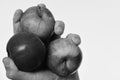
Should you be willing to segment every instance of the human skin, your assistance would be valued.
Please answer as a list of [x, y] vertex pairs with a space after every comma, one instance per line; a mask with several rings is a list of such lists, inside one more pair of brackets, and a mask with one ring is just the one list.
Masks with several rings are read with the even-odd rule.
[[18, 70], [16, 66], [12, 60], [13, 59], [8, 58], [10, 57], [5, 57], [3, 60], [4, 66], [5, 64], [6, 74], [9, 79], [16, 80], [79, 80], [78, 73], [78, 72], [75, 73], [69, 76], [65, 77], [61, 77], [50, 71], [51, 70], [42, 71], [34, 73], [23, 72]]
[[[12, 25], [15, 27], [15, 30], [18, 26], [19, 28], [19, 30], [18, 28], [16, 32], [16, 30], [14, 31], [15, 33], [20, 32], [30, 32], [35, 34], [39, 36], [41, 39], [42, 40], [46, 42], [48, 40], [49, 40], [50, 37], [54, 29], [55, 21], [54, 17], [49, 9], [43, 4], [41, 4], [34, 6], [30, 7], [23, 12], [23, 10], [19, 9], [15, 12], [15, 14], [14, 18], [20, 19], [16, 22], [18, 23], [16, 28], [16, 25]], [[17, 16], [18, 15], [20, 16]]]
[[60, 38], [56, 39], [54, 41], [50, 42], [48, 50], [50, 51], [48, 53], [47, 64], [49, 68], [50, 69], [55, 73], [58, 75], [62, 76], [63, 77], [67, 76], [71, 74], [77, 70], [81, 62], [82, 58], [82, 53], [80, 48], [74, 44], [77, 42], [72, 42], [74, 41], [68, 38]]
[[[69, 76], [65, 77], [61, 77], [57, 75], [49, 70], [37, 72], [35, 73], [31, 73], [25, 72], [18, 70], [18, 69], [11, 58], [7, 57], [6, 57], [4, 58], [3, 59], [3, 63], [5, 67], [6, 71], [6, 75], [9, 79], [16, 80], [79, 80], [79, 76], [77, 71], [73, 74]], [[60, 26], [58, 27], [63, 26], [65, 25], [60, 25], [64, 23], [61, 21], [56, 21], [56, 24], [58, 24], [54, 27]], [[62, 34], [58, 35], [57, 34], [59, 33], [57, 33], [56, 36], [60, 36]], [[63, 31], [62, 32], [63, 34]]]
[[[79, 80], [79, 78], [78, 71], [75, 72], [75, 73], [65, 77], [61, 77], [57, 75], [51, 71], [49, 70], [41, 71], [33, 73], [25, 72], [18, 70], [18, 69], [11, 58], [7, 57], [6, 57], [4, 58], [3, 59], [3, 63], [5, 67], [6, 72], [6, 76], [10, 79], [15, 80]], [[56, 21], [55, 24], [54, 35], [60, 37], [64, 31], [64, 22], [60, 21]], [[18, 27], [19, 23], [19, 20], [21, 16], [20, 17], [21, 12], [19, 10], [17, 11], [16, 12], [13, 19], [13, 23], [14, 27], [13, 28], [14, 34], [18, 32], [16, 31], [19, 31], [19, 25]], [[42, 5], [44, 4], [39, 4]]]

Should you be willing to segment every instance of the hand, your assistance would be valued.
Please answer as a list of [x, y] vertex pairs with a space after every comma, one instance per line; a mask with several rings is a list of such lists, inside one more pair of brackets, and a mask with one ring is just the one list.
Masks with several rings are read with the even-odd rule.
[[[76, 72], [73, 74], [69, 76], [65, 77], [61, 77], [57, 75], [49, 70], [37, 72], [33, 73], [25, 72], [18, 70], [18, 69], [11, 58], [7, 57], [6, 56], [3, 60], [3, 63], [5, 67], [6, 71], [6, 75], [9, 79], [16, 80], [79, 80], [78, 73], [79, 72]], [[20, 30], [20, 24], [19, 22], [23, 13], [21, 9], [18, 10], [17, 9], [14, 15], [13, 22], [13, 24], [14, 34], [18, 33]], [[52, 37], [51, 40], [53, 40], [61, 36], [64, 31], [64, 22], [60, 21], [56, 21], [54, 29], [54, 32]], [[45, 6], [44, 4], [40, 4], [40, 6]]]
[[10, 57], [5, 57], [3, 60], [4, 66], [5, 64], [6, 74], [9, 79], [16, 80], [79, 80], [78, 73], [77, 72], [69, 76], [62, 78], [64, 77], [60, 77], [57, 75], [48, 70], [44, 71], [42, 71], [34, 73], [23, 72], [18, 70], [16, 66], [12, 60], [13, 59], [8, 58]]
[[[20, 71], [18, 69], [14, 63], [13, 60], [8, 57], [5, 57], [3, 60], [4, 65], [6, 70], [6, 74], [9, 79], [16, 80], [79, 80], [78, 73], [78, 72], [75, 73], [69, 76], [65, 77], [61, 77], [57, 75], [49, 70], [37, 72], [35, 73], [31, 73]], [[60, 26], [64, 27], [64, 23], [61, 21], [56, 21], [55, 30], [56, 35], [59, 36], [62, 34], [64, 29], [59, 27], [62, 27]], [[14, 29], [15, 31], [15, 28]]]

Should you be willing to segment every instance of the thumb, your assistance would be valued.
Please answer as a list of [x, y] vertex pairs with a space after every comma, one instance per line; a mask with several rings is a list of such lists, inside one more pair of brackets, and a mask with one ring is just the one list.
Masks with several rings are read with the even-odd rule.
[[30, 74], [25, 73], [27, 72], [22, 72], [18, 70], [18, 69], [11, 58], [7, 57], [4, 57], [6, 58], [3, 58], [3, 63], [5, 67], [6, 71], [6, 75], [9, 79], [16, 80], [32, 80]]
[[6, 73], [7, 77], [11, 79], [14, 75], [16, 72], [17, 70], [18, 72], [18, 70], [12, 59], [8, 58], [10, 57], [7, 57], [3, 58], [3, 63], [5, 67], [6, 71]]

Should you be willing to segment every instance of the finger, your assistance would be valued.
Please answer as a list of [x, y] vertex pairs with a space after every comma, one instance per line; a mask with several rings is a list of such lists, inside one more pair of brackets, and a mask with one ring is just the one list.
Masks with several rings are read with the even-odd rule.
[[14, 24], [13, 30], [14, 34], [21, 32], [20, 23], [19, 21], [18, 23]]
[[30, 73], [24, 72], [18, 71], [20, 72], [17, 72], [15, 77], [13, 78], [16, 80], [59, 80], [57, 79], [58, 77], [58, 76], [50, 71], [42, 71], [34, 73]]
[[61, 37], [61, 36], [54, 33], [53, 33], [51, 37], [50, 36], [50, 41], [56, 40], [57, 39]]
[[38, 6], [42, 8], [46, 8], [46, 5], [42, 3], [38, 4]]
[[56, 39], [60, 38], [64, 31], [65, 25], [63, 21], [61, 21], [57, 20], [55, 24], [54, 31], [51, 37], [50, 41], [52, 41]]
[[35, 77], [29, 73], [20, 71], [17, 71], [16, 74], [14, 74], [12, 78], [9, 79], [16, 80], [37, 80], [33, 78]]
[[58, 76], [50, 71], [42, 71], [34, 73], [30, 73], [19, 71], [15, 73], [17, 74], [14, 75], [14, 77], [12, 77], [12, 79], [17, 80], [57, 80]]
[[79, 76], [78, 71], [76, 71], [75, 76], [76, 79], [74, 80], [79, 80]]
[[64, 31], [65, 25], [63, 21], [56, 21], [54, 30], [55, 34], [60, 35], [62, 35]]
[[14, 25], [14, 26], [13, 30], [14, 34], [21, 32], [20, 23], [19, 22], [15, 24]]
[[19, 9], [15, 11], [13, 18], [13, 24], [14, 24], [20, 21], [21, 15], [22, 17], [23, 11], [20, 9]]
[[75, 72], [75, 73], [66, 77], [59, 77], [58, 80], [79, 80], [79, 78], [78, 71]]
[[13, 60], [8, 57], [4, 57], [6, 58], [3, 58], [3, 63], [4, 65], [6, 70], [6, 74], [8, 78], [12, 78], [15, 73], [17, 72], [15, 71], [19, 71], [18, 70], [13, 61], [11, 61]]
[[68, 77], [69, 80], [79, 80], [78, 70], [77, 72], [76, 70], [76, 72], [69, 76]]
[[79, 45], [81, 42], [80, 36], [76, 34], [71, 33], [69, 34], [68, 34], [66, 38], [70, 39], [77, 45]]
[[13, 19], [13, 30], [15, 34], [19, 32], [20, 32], [20, 20], [22, 16], [23, 12], [21, 9], [19, 9], [15, 11]]
[[29, 78], [31, 78], [30, 74], [26, 73], [27, 72], [18, 71], [18, 70], [12, 59], [8, 58], [10, 57], [7, 57], [3, 58], [3, 63], [5, 67], [6, 71], [6, 75], [9, 79], [18, 80], [33, 80]]
[[50, 71], [48, 70], [46, 71], [40, 71], [39, 73], [35, 74], [35, 75], [34, 78], [35, 76], [34, 80], [58, 80], [58, 76]]
[[55, 74], [49, 71], [42, 71], [34, 73], [23, 72], [21, 71], [16, 71], [16, 73], [9, 79], [16, 80], [57, 80], [58, 76]]

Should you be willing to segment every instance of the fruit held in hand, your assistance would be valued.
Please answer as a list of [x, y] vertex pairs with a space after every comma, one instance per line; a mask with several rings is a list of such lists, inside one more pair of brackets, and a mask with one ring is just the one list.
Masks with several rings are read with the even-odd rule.
[[51, 12], [44, 6], [38, 5], [39, 6], [34, 6], [27, 9], [22, 15], [21, 20], [20, 18], [20, 23], [21, 31], [26, 32], [31, 32], [39, 36], [43, 41], [49, 38], [51, 35], [54, 29], [55, 21], [53, 16]]
[[23, 33], [18, 33], [12, 36], [8, 42], [6, 49], [7, 48], [8, 55], [14, 62], [18, 68], [20, 70], [30, 72], [35, 70], [36, 68], [41, 67], [45, 64], [43, 63], [45, 58], [46, 53], [45, 50], [46, 49], [43, 43], [38, 36], [35, 35], [31, 33], [21, 32]]
[[82, 58], [82, 53], [79, 47], [77, 46], [76, 45], [73, 41], [67, 38], [60, 38], [58, 39], [57, 39], [51, 42], [49, 46], [48, 62], [48, 66], [51, 70], [52, 71], [59, 75], [60, 76], [67, 76], [75, 72], [78, 68], [81, 62]]

